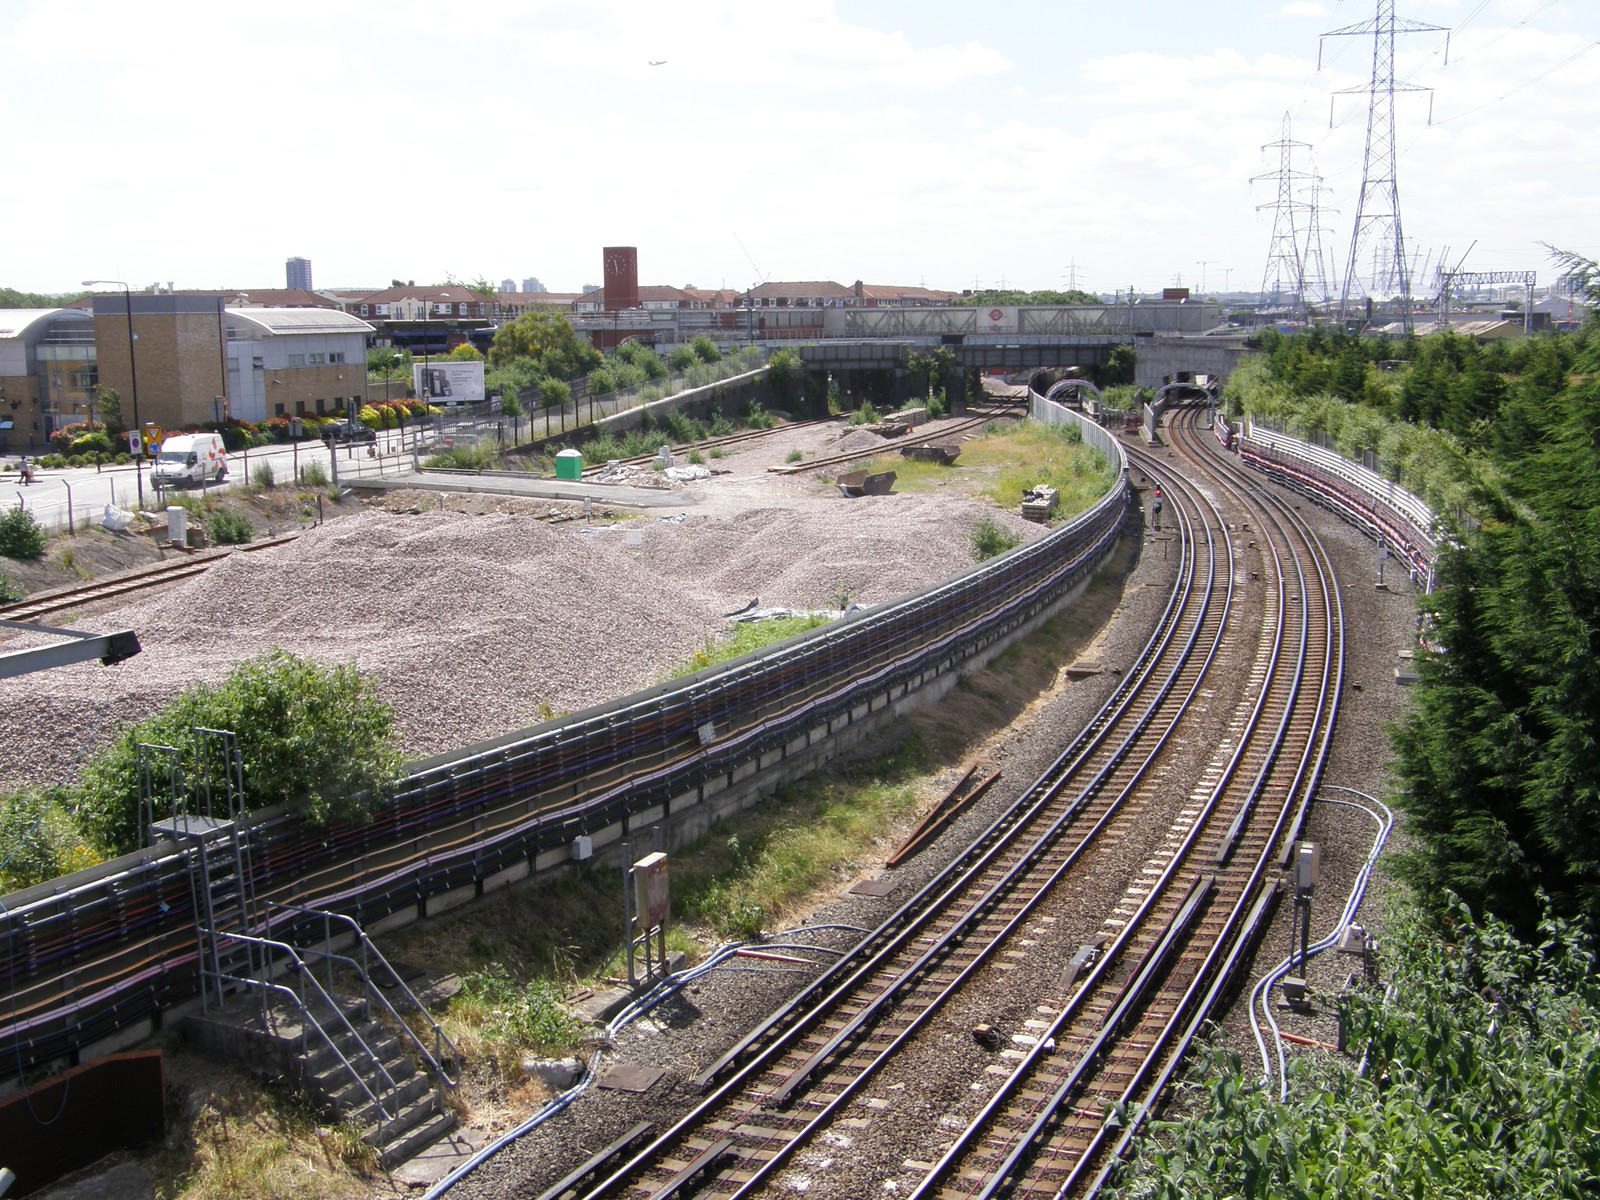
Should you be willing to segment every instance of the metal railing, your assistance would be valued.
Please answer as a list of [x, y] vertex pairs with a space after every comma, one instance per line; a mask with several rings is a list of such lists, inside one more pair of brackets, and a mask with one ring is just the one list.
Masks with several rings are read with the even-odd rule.
[[[444, 1088], [458, 1086], [460, 1078], [452, 1078], [445, 1064], [446, 1056], [454, 1065], [461, 1062], [459, 1050], [429, 1014], [424, 1005], [354, 919], [344, 914], [278, 901], [267, 901], [267, 910], [280, 910], [320, 919], [323, 927], [324, 950], [299, 947], [301, 952], [322, 958], [329, 963], [329, 988], [333, 987], [332, 962], [344, 962], [360, 979], [367, 1002], [375, 998], [382, 1008], [401, 1029], [423, 1059], [436, 1080], [442, 1097]], [[434, 1044], [431, 1051], [417, 1033], [394, 1007], [372, 979], [371, 964], [375, 960], [392, 981], [392, 985], [423, 1017], [433, 1035]], [[335, 923], [343, 924], [355, 938], [360, 955], [359, 961], [332, 950], [332, 928]], [[272, 923], [269, 915], [266, 926], [270, 936]]]
[[[298, 987], [291, 987], [269, 978], [264, 980], [226, 974], [218, 978], [243, 987], [284, 996], [292, 1002], [300, 1018], [301, 1051], [307, 1053], [310, 1043], [310, 1031], [314, 1030], [322, 1042], [379, 1113], [380, 1132], [399, 1114], [389, 1112], [389, 1106], [379, 1093], [392, 1095], [400, 1089], [378, 1055], [351, 1023], [335, 999], [316, 978], [309, 964], [291, 944], [273, 939], [233, 932], [218, 934], [220, 939], [238, 941], [272, 952], [263, 955], [270, 964], [278, 956], [286, 957], [292, 965], [289, 970]], [[316, 995], [372, 1065], [373, 1078], [382, 1083], [376, 1093], [361, 1072], [339, 1047], [321, 1019], [306, 1001], [305, 986], [308, 982], [315, 991]], [[262, 1002], [265, 1011], [266, 997], [263, 993]]]

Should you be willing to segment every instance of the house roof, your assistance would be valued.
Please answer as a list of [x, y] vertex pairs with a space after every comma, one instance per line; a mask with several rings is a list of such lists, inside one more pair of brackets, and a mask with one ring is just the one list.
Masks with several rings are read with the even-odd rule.
[[708, 289], [686, 288], [685, 293], [696, 300], [710, 307], [734, 307], [743, 293], [727, 289]]
[[223, 296], [243, 296], [248, 305], [271, 308], [283, 308], [306, 307], [329, 308], [337, 307], [336, 302], [325, 295], [299, 288], [243, 289], [237, 292], [222, 291]]
[[[639, 285], [638, 290], [640, 303], [653, 302], [676, 302], [681, 304], [694, 298], [691, 293], [683, 289], [667, 285]], [[572, 299], [586, 303], [596, 303], [604, 305], [605, 293], [603, 288], [592, 292], [580, 294]]]
[[231, 308], [227, 309], [228, 317], [255, 325], [269, 335], [296, 334], [334, 334], [369, 333], [375, 331], [373, 326], [341, 310], [332, 308]]
[[846, 298], [854, 296], [853, 290], [831, 281], [804, 281], [800, 282], [768, 282], [751, 289], [749, 293], [752, 297], [767, 298]]
[[387, 289], [345, 301], [351, 303], [383, 304], [403, 300], [426, 301], [432, 303], [485, 303], [485, 297], [465, 287], [453, 285], [431, 286], [418, 286], [404, 285]]
[[879, 300], [912, 300], [927, 304], [944, 304], [958, 297], [960, 293], [933, 290], [922, 286], [888, 285], [875, 285], [861, 284], [860, 289], [861, 297]]

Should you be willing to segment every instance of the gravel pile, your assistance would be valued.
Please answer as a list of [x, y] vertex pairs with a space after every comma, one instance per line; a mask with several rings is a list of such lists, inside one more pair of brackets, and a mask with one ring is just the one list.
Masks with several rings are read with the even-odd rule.
[[[641, 520], [595, 533], [594, 540], [616, 547], [622, 555], [661, 575], [665, 587], [702, 589], [718, 594], [730, 609], [758, 596], [768, 606], [841, 608], [841, 596], [863, 604], [879, 604], [943, 579], [974, 561], [970, 535], [983, 516], [1026, 541], [1042, 535], [1043, 527], [979, 501], [943, 495], [891, 496], [826, 501], [815, 505], [759, 507], [723, 517], [692, 514], [666, 521]], [[642, 535], [639, 546], [626, 545], [626, 530]]]
[[834, 453], [854, 453], [873, 449], [888, 444], [889, 439], [864, 428], [856, 428], [848, 431], [839, 438]]
[[29, 717], [0, 744], [0, 786], [48, 785], [70, 776], [75, 755], [106, 743], [119, 725], [139, 720], [194, 682], [217, 682], [239, 661], [276, 647], [332, 663], [351, 663], [375, 677], [380, 695], [395, 705], [406, 752], [417, 757], [453, 749], [652, 685], [723, 627], [722, 615], [758, 595], [769, 604], [831, 607], [842, 594], [863, 603], [879, 603], [951, 574], [973, 561], [967, 534], [982, 512], [1028, 536], [1039, 529], [976, 501], [934, 496], [873, 498], [669, 521], [642, 520], [593, 532], [500, 514], [370, 512], [323, 525], [283, 548], [231, 557], [208, 572], [92, 621], [95, 629], [133, 628], [145, 649], [115, 669], [86, 664], [0, 681], [0, 704]]

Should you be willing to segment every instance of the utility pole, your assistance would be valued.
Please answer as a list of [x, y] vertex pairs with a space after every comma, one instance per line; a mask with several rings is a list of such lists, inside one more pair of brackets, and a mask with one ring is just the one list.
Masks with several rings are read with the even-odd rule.
[[1398, 200], [1394, 100], [1395, 92], [1433, 90], [1395, 79], [1394, 45], [1395, 33], [1449, 32], [1442, 27], [1395, 17], [1394, 0], [1377, 0], [1374, 19], [1327, 32], [1322, 37], [1371, 35], [1374, 41], [1370, 84], [1343, 90], [1337, 94], [1366, 94], [1369, 98], [1368, 116], [1362, 180], [1340, 300], [1339, 317], [1344, 322], [1349, 316], [1353, 290], [1360, 288], [1355, 274], [1369, 244], [1376, 258], [1368, 296], [1388, 291], [1398, 297], [1404, 330], [1411, 331], [1411, 289]]
[[1200, 260], [1195, 263], [1201, 270], [1199, 290], [1202, 297], [1204, 296], [1206, 290], [1205, 283], [1205, 269], [1214, 260]]

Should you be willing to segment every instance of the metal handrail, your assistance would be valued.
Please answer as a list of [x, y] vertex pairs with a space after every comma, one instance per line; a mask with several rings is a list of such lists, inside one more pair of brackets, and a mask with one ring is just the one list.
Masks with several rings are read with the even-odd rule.
[[[295, 946], [275, 939], [231, 932], [220, 932], [216, 936], [275, 949], [287, 954], [295, 964], [297, 980], [302, 984], [308, 979], [339, 1022], [371, 1060], [387, 1091], [397, 1092], [399, 1087], [375, 1052], [350, 1022], [335, 1000], [316, 978]], [[377, 1105], [385, 1123], [390, 1119], [387, 1107], [371, 1090], [355, 1068], [333, 1042], [321, 1022], [306, 1004], [303, 995], [271, 980], [256, 980], [215, 972], [216, 976], [247, 986], [256, 986], [286, 992], [294, 997], [303, 1015], [315, 1028], [368, 1097]], [[302, 1024], [302, 1041], [305, 1037], [305, 1026]]]
[[[378, 1108], [380, 1135], [385, 1126], [393, 1119], [384, 1103], [371, 1089], [354, 1066], [343, 1054], [306, 1005], [303, 998], [286, 985], [236, 976], [225, 973], [217, 973], [216, 978], [249, 987], [255, 987], [276, 992], [288, 998], [299, 1009], [304, 1022], [315, 1028], [322, 1038], [328, 1049], [332, 1051], [371, 1103]], [[370, 1056], [373, 1052], [361, 1042]]]
[[[356, 920], [346, 915], [326, 910], [279, 901], [267, 901], [267, 908], [284, 910], [322, 918], [324, 923], [326, 951], [310, 950], [306, 952], [346, 962], [359, 973], [370, 994], [375, 995], [389, 1014], [403, 1029], [443, 1086], [457, 1087], [460, 1079], [452, 1077], [444, 1066], [444, 1047], [448, 1047], [450, 1060], [459, 1064], [462, 1058], [459, 1050]], [[369, 952], [393, 980], [395, 985], [427, 1022], [434, 1036], [434, 1048], [431, 1052], [381, 991], [372, 991], [367, 959]], [[358, 964], [349, 957], [333, 953], [328, 927], [333, 920], [345, 923], [355, 935], [362, 950], [362, 961]]]

